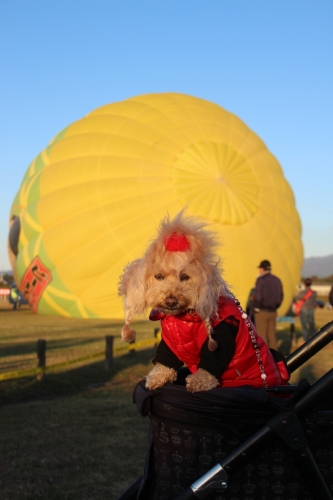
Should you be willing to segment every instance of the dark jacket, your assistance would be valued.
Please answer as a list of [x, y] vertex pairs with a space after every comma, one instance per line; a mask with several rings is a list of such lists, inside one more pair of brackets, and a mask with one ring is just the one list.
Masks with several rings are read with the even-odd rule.
[[258, 277], [255, 287], [254, 294], [254, 308], [260, 310], [272, 312], [276, 311], [281, 304], [283, 299], [283, 291], [282, 284], [279, 278], [273, 275], [269, 272], [266, 272]]

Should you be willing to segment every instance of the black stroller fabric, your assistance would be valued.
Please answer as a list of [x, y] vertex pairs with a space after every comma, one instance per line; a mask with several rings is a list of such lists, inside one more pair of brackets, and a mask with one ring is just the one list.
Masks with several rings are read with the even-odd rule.
[[[293, 403], [308, 384], [300, 384], [300, 389], [291, 397], [275, 396], [264, 390], [247, 387], [237, 388], [220, 388], [210, 391], [191, 394], [182, 386], [169, 384], [155, 391], [147, 391], [143, 380], [137, 386], [134, 393], [134, 400], [141, 415], [150, 417], [150, 425], [144, 475], [137, 500], [172, 500], [240, 444], [266, 423], [268, 419], [288, 407], [292, 408]], [[211, 500], [320, 500], [310, 495], [306, 482], [295, 464], [289, 448], [280, 439], [272, 439], [271, 443], [240, 470], [229, 478], [228, 488], [224, 491], [212, 493], [207, 499]], [[330, 399], [300, 421], [310, 448], [329, 489], [333, 492], [333, 405]]]

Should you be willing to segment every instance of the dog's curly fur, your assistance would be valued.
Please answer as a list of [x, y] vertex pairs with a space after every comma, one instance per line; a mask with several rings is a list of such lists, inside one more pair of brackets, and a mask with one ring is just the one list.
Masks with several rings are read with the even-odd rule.
[[[228, 295], [228, 288], [221, 275], [220, 261], [215, 252], [218, 243], [214, 234], [206, 229], [206, 224], [193, 217], [185, 216], [183, 209], [172, 221], [168, 216], [161, 222], [156, 239], [151, 242], [143, 257], [128, 264], [120, 278], [119, 289], [119, 295], [124, 296], [124, 300], [126, 323], [122, 331], [122, 339], [126, 341], [134, 340], [134, 334], [129, 325], [134, 315], [143, 313], [147, 307], [160, 310], [167, 314], [176, 315], [187, 311], [194, 310], [204, 322], [209, 336], [209, 348], [213, 351], [216, 347], [216, 343], [211, 337], [210, 318], [217, 314], [218, 302], [219, 297]], [[146, 385], [149, 389], [153, 389], [175, 380], [176, 371], [157, 364], [146, 378]], [[213, 388], [218, 384], [217, 379], [201, 368], [198, 372], [187, 377], [187, 389], [193, 392]], [[171, 235], [185, 235], [190, 247], [184, 251], [167, 251], [165, 243]]]
[[146, 386], [151, 390], [158, 388], [165, 384], [174, 382], [177, 378], [177, 374], [175, 370], [171, 368], [165, 366], [157, 362], [154, 367], [149, 373], [146, 378]]

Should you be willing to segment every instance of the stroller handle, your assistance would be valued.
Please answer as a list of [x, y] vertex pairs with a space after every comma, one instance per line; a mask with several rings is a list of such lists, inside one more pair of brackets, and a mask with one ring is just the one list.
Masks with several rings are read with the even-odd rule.
[[291, 373], [293, 372], [318, 352], [329, 343], [333, 340], [333, 320], [324, 326], [312, 337], [301, 346], [288, 356], [286, 357], [286, 361], [288, 368]]

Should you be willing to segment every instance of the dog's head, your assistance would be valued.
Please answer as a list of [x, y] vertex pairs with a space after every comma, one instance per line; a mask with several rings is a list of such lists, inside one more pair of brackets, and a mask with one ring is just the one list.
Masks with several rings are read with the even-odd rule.
[[185, 217], [183, 210], [171, 221], [168, 216], [161, 222], [157, 237], [150, 245], [142, 258], [130, 263], [125, 269], [120, 279], [119, 294], [125, 297], [126, 324], [122, 334], [125, 340], [132, 339], [129, 324], [134, 315], [143, 313], [147, 307], [161, 310], [165, 313], [176, 315], [193, 309], [205, 323], [210, 336], [210, 318], [217, 313], [218, 301], [219, 296], [227, 294], [227, 287], [221, 276], [220, 262], [215, 253], [217, 242], [214, 234], [206, 230], [206, 225], [192, 217]]

